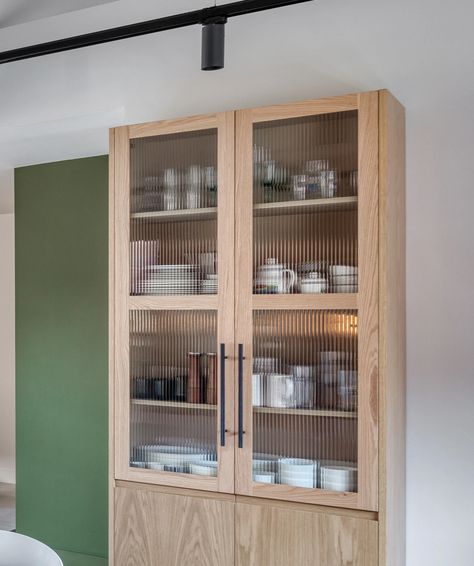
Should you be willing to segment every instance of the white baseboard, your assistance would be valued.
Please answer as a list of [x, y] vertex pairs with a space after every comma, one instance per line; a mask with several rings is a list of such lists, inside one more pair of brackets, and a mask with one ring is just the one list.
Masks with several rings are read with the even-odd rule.
[[0, 483], [4, 483], [15, 484], [16, 482], [16, 476], [15, 471], [14, 469], [0, 468]]

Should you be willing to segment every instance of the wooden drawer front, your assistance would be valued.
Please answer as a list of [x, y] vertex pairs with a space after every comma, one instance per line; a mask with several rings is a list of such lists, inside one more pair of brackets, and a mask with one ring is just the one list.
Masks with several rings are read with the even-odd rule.
[[236, 566], [377, 566], [377, 521], [334, 515], [326, 515], [314, 512], [279, 508], [268, 505], [259, 505], [236, 503]]
[[161, 493], [131, 488], [115, 488], [115, 566], [234, 566], [234, 502], [200, 498]]

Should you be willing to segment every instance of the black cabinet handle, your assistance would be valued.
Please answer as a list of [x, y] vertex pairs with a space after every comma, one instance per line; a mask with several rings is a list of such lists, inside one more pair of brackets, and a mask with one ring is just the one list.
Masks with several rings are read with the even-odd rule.
[[220, 347], [220, 444], [223, 448], [225, 446], [226, 438], [226, 433], [227, 431], [225, 427], [226, 408], [225, 404], [225, 388], [226, 384], [225, 375], [225, 368], [227, 356], [225, 354], [225, 344], [221, 342]]
[[243, 397], [243, 363], [244, 359], [243, 350], [243, 344], [239, 344], [238, 347], [238, 447], [243, 449], [243, 436], [245, 432], [243, 429], [243, 406], [244, 402]]

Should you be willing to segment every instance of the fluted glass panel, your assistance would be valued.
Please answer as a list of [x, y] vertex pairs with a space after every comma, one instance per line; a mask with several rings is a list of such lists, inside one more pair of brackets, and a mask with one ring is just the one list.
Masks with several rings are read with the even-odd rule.
[[158, 136], [131, 140], [131, 196], [130, 289], [132, 295], [176, 295], [217, 294], [217, 211], [218, 189], [217, 152], [217, 129]]
[[130, 388], [131, 396], [130, 463], [131, 467], [146, 468], [162, 471], [215, 476], [217, 472], [216, 440], [217, 434], [217, 369], [218, 365], [216, 335], [217, 324], [216, 311], [140, 311], [130, 312]]
[[331, 293], [357, 293], [358, 277], [357, 240], [358, 142], [357, 111], [338, 113], [260, 123], [254, 125], [253, 144], [254, 240], [253, 244], [254, 294]]
[[253, 463], [254, 481], [264, 483], [279, 483], [300, 487], [353, 492], [357, 491], [357, 421], [358, 368], [357, 349], [357, 311], [344, 310], [310, 311], [254, 310], [252, 397], [253, 411]]

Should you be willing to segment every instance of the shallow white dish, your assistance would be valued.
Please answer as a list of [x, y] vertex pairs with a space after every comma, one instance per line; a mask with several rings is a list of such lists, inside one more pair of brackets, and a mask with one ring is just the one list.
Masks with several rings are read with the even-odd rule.
[[330, 265], [328, 268], [329, 273], [334, 276], [353, 275], [357, 274], [358, 272], [358, 268], [357, 266], [345, 265]]
[[210, 476], [217, 477], [218, 465], [217, 461], [199, 461], [190, 464], [190, 473], [192, 474], [199, 475]]
[[261, 472], [254, 472], [253, 477], [253, 482], [272, 484], [276, 483], [276, 473], [272, 472], [265, 472], [259, 471]]
[[334, 275], [331, 277], [331, 281], [333, 285], [356, 285], [358, 282], [358, 275]]
[[150, 469], [157, 471], [163, 471], [164, 469], [164, 464], [156, 462], [148, 462], [146, 466], [149, 470]]

